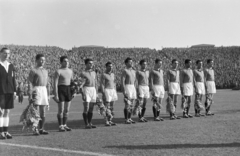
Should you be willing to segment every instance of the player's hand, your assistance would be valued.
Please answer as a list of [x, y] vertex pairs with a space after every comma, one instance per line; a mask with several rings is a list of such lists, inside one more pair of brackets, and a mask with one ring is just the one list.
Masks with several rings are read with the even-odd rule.
[[86, 97], [83, 93], [82, 95], [82, 100], [85, 101], [86, 101]]
[[3, 111], [0, 106], [0, 114], [3, 114]]
[[59, 103], [59, 97], [58, 96], [54, 96], [53, 99], [56, 103]]
[[16, 92], [14, 92], [14, 100], [17, 99], [18, 95], [17, 97]]
[[50, 108], [50, 105], [47, 105], [47, 109], [49, 112]]
[[29, 101], [33, 100], [32, 99], [31, 95], [29, 95], [28, 98]]

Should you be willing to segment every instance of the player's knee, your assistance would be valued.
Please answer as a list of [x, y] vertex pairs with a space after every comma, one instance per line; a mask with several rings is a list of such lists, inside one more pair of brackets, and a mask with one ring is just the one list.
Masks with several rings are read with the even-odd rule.
[[68, 117], [68, 112], [64, 112], [63, 115], [63, 117]]

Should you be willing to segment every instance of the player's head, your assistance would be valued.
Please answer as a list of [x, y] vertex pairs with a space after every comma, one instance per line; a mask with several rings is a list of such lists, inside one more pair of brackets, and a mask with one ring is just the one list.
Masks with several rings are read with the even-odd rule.
[[5, 47], [1, 49], [0, 53], [0, 57], [2, 61], [6, 61], [5, 60], [9, 59], [10, 55], [10, 49], [9, 49]]
[[139, 65], [140, 63], [141, 69], [146, 69], [147, 67], [147, 61], [145, 59], [141, 59], [143, 60], [140, 60]]
[[162, 60], [158, 59], [155, 59], [155, 67], [160, 68], [162, 67]]
[[128, 57], [129, 58], [126, 58], [124, 62], [127, 67], [133, 67], [133, 60], [132, 59]]
[[60, 61], [62, 68], [67, 68], [69, 65], [69, 61], [67, 56], [61, 56], [60, 59]]
[[203, 64], [202, 60], [197, 60], [196, 63], [198, 69], [202, 68]]
[[209, 67], [213, 67], [213, 60], [211, 59], [207, 59], [207, 64]]
[[85, 64], [87, 69], [92, 69], [94, 65], [93, 62], [94, 61], [90, 58], [88, 58], [84, 60]]
[[108, 62], [104, 65], [106, 66], [106, 70], [109, 72], [112, 71], [113, 68], [113, 64], [110, 62]]
[[39, 65], [39, 67], [44, 65], [46, 60], [45, 61], [45, 56], [42, 54], [37, 54], [35, 58], [37, 65], [38, 67]]
[[179, 62], [175, 59], [173, 59], [172, 62], [172, 66], [175, 70], [178, 66]]
[[186, 59], [185, 62], [185, 66], [186, 68], [190, 68], [192, 65], [192, 61], [190, 59]]

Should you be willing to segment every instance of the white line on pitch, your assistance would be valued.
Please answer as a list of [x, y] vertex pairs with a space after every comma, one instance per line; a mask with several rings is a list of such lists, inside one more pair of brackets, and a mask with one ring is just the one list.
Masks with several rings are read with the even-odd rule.
[[68, 153], [81, 154], [89, 155], [98, 156], [114, 156], [112, 155], [101, 153], [90, 152], [84, 151], [79, 151], [73, 150], [61, 149], [55, 148], [43, 147], [35, 146], [25, 145], [15, 144], [0, 142], [0, 145], [4, 145], [18, 147], [24, 148], [39, 149], [46, 150], [55, 151]]

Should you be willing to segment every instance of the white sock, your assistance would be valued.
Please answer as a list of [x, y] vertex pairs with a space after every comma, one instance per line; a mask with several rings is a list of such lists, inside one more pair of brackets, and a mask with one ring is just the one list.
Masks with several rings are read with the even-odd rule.
[[3, 117], [3, 127], [8, 127], [9, 125], [9, 117]]

